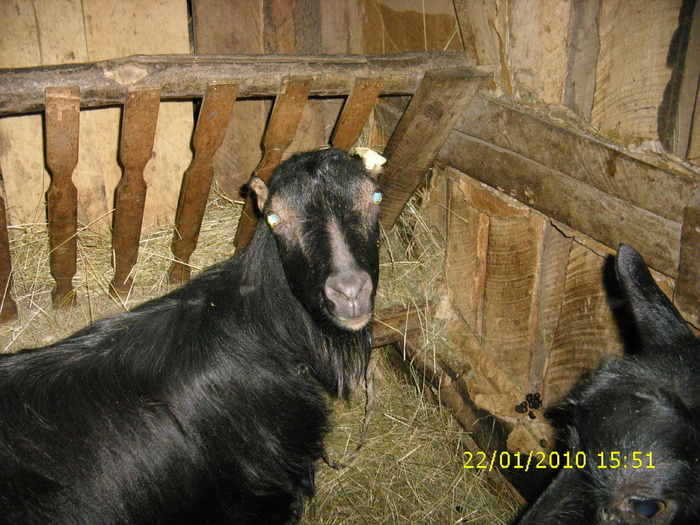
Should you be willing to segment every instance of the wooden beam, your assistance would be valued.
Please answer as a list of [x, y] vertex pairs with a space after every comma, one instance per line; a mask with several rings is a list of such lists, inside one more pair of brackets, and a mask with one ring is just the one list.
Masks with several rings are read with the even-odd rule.
[[12, 269], [6, 210], [4, 195], [0, 194], [0, 292], [1, 296], [0, 307], [0, 323], [11, 321], [17, 318], [17, 307], [11, 293], [12, 283]]
[[211, 84], [208, 88], [203, 101], [193, 138], [194, 158], [184, 174], [175, 221], [175, 231], [171, 249], [175, 258], [169, 272], [170, 282], [181, 283], [189, 279], [191, 267], [187, 264], [197, 244], [202, 221], [214, 175], [213, 158], [224, 139], [236, 98], [238, 86], [234, 84]]
[[[310, 77], [284, 78], [279, 90], [262, 145], [263, 157], [253, 175], [258, 177], [267, 183], [272, 173], [280, 163], [284, 154], [292, 143], [311, 89], [313, 81]], [[234, 243], [238, 252], [246, 246], [254, 228], [257, 223], [257, 217], [253, 207], [253, 202], [250, 195], [247, 195], [237, 228]]]
[[465, 113], [462, 120], [448, 138], [438, 158], [469, 176], [500, 190], [533, 208], [614, 249], [622, 242], [635, 246], [652, 267], [673, 278], [677, 276], [684, 209], [692, 200], [700, 178], [689, 170], [663, 168], [634, 158], [611, 146], [582, 134], [559, 127], [521, 111], [477, 96]]
[[144, 177], [144, 169], [152, 155], [158, 114], [160, 103], [160, 89], [152, 87], [131, 90], [124, 108], [119, 156], [124, 172], [116, 190], [113, 229], [113, 245], [114, 275], [110, 285], [111, 294], [129, 294], [133, 282], [131, 271], [137, 260], [147, 186]]
[[[215, 81], [239, 83], [239, 97], [275, 96], [284, 77], [312, 76], [315, 80], [312, 95], [323, 96], [343, 96], [349, 94], [356, 78], [369, 78], [383, 82], [382, 94], [413, 94], [426, 71], [436, 69], [469, 68], [470, 64], [464, 53], [423, 52], [392, 55], [343, 55], [321, 56], [247, 55], [173, 55], [139, 56], [89, 63], [14, 69], [0, 69], [0, 116], [42, 111], [44, 107], [44, 91], [46, 87], [77, 86], [81, 89], [81, 108], [125, 104], [128, 89], [139, 86], [160, 86], [162, 100], [203, 97], [209, 82]], [[471, 68], [472, 75], [484, 75], [478, 68]]]
[[408, 107], [386, 147], [384, 153], [388, 160], [379, 180], [388, 195], [382, 210], [381, 222], [386, 231], [391, 228], [410, 198], [433, 163], [438, 152], [467, 105], [487, 76], [472, 69], [443, 69], [428, 71], [421, 81]]
[[700, 327], [700, 280], [697, 276], [700, 276], [700, 188], [694, 198], [685, 210], [681, 234], [681, 238], [678, 275], [674, 296], [674, 303], [681, 313], [696, 327]]
[[378, 80], [357, 78], [352, 90], [345, 103], [331, 138], [331, 143], [334, 147], [348, 151], [357, 141], [367, 120], [374, 108], [382, 86], [382, 82]]
[[46, 162], [51, 174], [51, 184], [47, 193], [47, 207], [51, 273], [56, 283], [52, 293], [53, 304], [56, 308], [75, 305], [75, 294], [73, 289], [72, 280], [76, 272], [77, 260], [77, 190], [72, 180], [73, 172], [78, 161], [80, 111], [79, 102], [79, 91], [77, 87], [68, 88], [50, 88], [46, 90], [46, 109], [45, 126]]

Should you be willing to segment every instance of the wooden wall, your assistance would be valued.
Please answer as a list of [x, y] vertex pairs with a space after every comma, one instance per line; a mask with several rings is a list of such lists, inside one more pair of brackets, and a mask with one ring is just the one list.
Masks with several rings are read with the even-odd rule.
[[[0, 3], [0, 68], [94, 61], [137, 54], [190, 53], [186, 0], [163, 0], [158, 2], [87, 0], [9, 0]], [[117, 162], [121, 114], [119, 108], [82, 112], [80, 126], [80, 156], [73, 178], [79, 194], [78, 222], [104, 232], [109, 228], [114, 192], [123, 171]], [[45, 222], [45, 196], [50, 180], [43, 163], [43, 132], [41, 115], [34, 115], [0, 120], [0, 159], [10, 223], [15, 224]], [[193, 124], [192, 102], [161, 104], [153, 157], [146, 167], [145, 175], [149, 193], [159, 196], [150, 200], [144, 217], [144, 229], [172, 224], [182, 175], [191, 160], [190, 137]]]

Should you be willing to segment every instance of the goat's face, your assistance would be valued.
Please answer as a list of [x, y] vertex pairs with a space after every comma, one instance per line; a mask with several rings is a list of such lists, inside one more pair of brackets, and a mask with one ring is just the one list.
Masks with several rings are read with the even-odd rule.
[[651, 525], [700, 523], [700, 358], [700, 345], [672, 304], [656, 285], [639, 255], [628, 246], [621, 246], [616, 262], [618, 279], [629, 304], [638, 331], [638, 343], [629, 355], [616, 362], [607, 363], [576, 387], [563, 405], [552, 412], [573, 458], [577, 453], [585, 455], [586, 467], [581, 469], [563, 469], [520, 523], [526, 524], [646, 524]]
[[249, 184], [256, 194], [260, 211], [276, 238], [287, 280], [293, 293], [319, 324], [336, 326], [343, 330], [356, 331], [366, 327], [373, 313], [375, 292], [378, 278], [378, 215], [382, 194], [375, 180], [365, 168], [361, 159], [336, 149], [325, 149], [296, 155], [278, 167], [267, 186], [259, 179], [253, 179]]

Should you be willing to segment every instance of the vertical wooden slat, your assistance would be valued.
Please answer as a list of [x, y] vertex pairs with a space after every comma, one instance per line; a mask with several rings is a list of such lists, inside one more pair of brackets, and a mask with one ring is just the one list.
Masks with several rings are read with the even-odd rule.
[[[301, 116], [311, 90], [313, 79], [309, 77], [297, 77], [295, 78], [285, 78], [275, 102], [263, 142], [263, 158], [253, 174], [267, 182], [274, 169], [278, 166], [285, 152], [293, 141]], [[240, 251], [247, 243], [257, 221], [250, 196], [248, 196], [236, 231], [235, 242], [236, 251]]]
[[357, 78], [351, 92], [346, 101], [331, 139], [331, 144], [336, 148], [348, 150], [356, 143], [364, 127], [365, 123], [373, 110], [382, 87], [382, 81]]
[[698, 306], [700, 299], [700, 259], [700, 187], [690, 204], [685, 208], [681, 233], [681, 240], [678, 275], [674, 295], [674, 303], [681, 313], [696, 326], [700, 326], [700, 314]]
[[12, 272], [11, 256], [9, 246], [9, 240], [5, 201], [4, 196], [0, 193], [0, 292], [1, 296], [0, 309], [0, 323], [8, 322], [17, 318], [17, 306], [11, 294]]
[[485, 76], [466, 69], [451, 69], [447, 70], [431, 70], [426, 73], [385, 149], [384, 155], [388, 160], [379, 179], [388, 196], [383, 205], [381, 222], [385, 230], [389, 230], [393, 225], [411, 196], [434, 161], [437, 154], [467, 105], [482, 83]]
[[114, 276], [110, 287], [112, 293], [123, 294], [130, 292], [132, 281], [130, 274], [137, 258], [146, 193], [146, 184], [143, 176], [145, 167], [152, 155], [160, 100], [160, 88], [144, 87], [129, 91], [123, 114], [120, 147], [120, 158], [124, 171], [116, 190], [113, 229]]
[[171, 249], [175, 259], [170, 269], [169, 275], [171, 283], [180, 283], [189, 279], [191, 269], [187, 263], [196, 246], [214, 173], [213, 158], [224, 138], [238, 92], [238, 84], [212, 84], [208, 86], [204, 97], [193, 139], [194, 157], [190, 165], [184, 174], [175, 221], [175, 233]]
[[47, 207], [51, 273], [55, 280], [56, 284], [52, 292], [54, 306], [63, 307], [75, 304], [75, 295], [72, 283], [72, 279], [76, 272], [77, 246], [77, 190], [72, 180], [73, 171], [78, 162], [80, 105], [80, 93], [77, 87], [67, 88], [47, 88], [46, 93], [45, 132], [46, 162], [51, 174], [51, 182], [47, 195]]

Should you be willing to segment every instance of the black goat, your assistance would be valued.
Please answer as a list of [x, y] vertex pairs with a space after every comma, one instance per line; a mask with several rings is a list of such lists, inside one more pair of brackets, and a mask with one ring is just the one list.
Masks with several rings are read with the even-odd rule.
[[560, 423], [573, 464], [575, 458], [581, 468], [563, 469], [522, 520], [520, 524], [599, 524], [698, 525], [700, 517], [700, 344], [670, 301], [656, 285], [640, 255], [630, 247], [622, 245], [616, 259], [616, 270], [621, 290], [628, 300], [627, 306], [636, 327], [636, 340], [630, 354], [615, 362], [608, 362], [574, 388], [566, 402], [551, 414]]
[[179, 289], [125, 313], [101, 320], [50, 346], [0, 357], [0, 524], [145, 524], [282, 523], [299, 518], [305, 498], [313, 496], [315, 463], [321, 456], [328, 423], [325, 394], [346, 396], [363, 382], [371, 348], [371, 318], [378, 275], [378, 215], [381, 192], [359, 158], [331, 149], [295, 155], [276, 170], [268, 185], [254, 177], [249, 184], [264, 218], [255, 229], [248, 247], [235, 257], [209, 269]]

